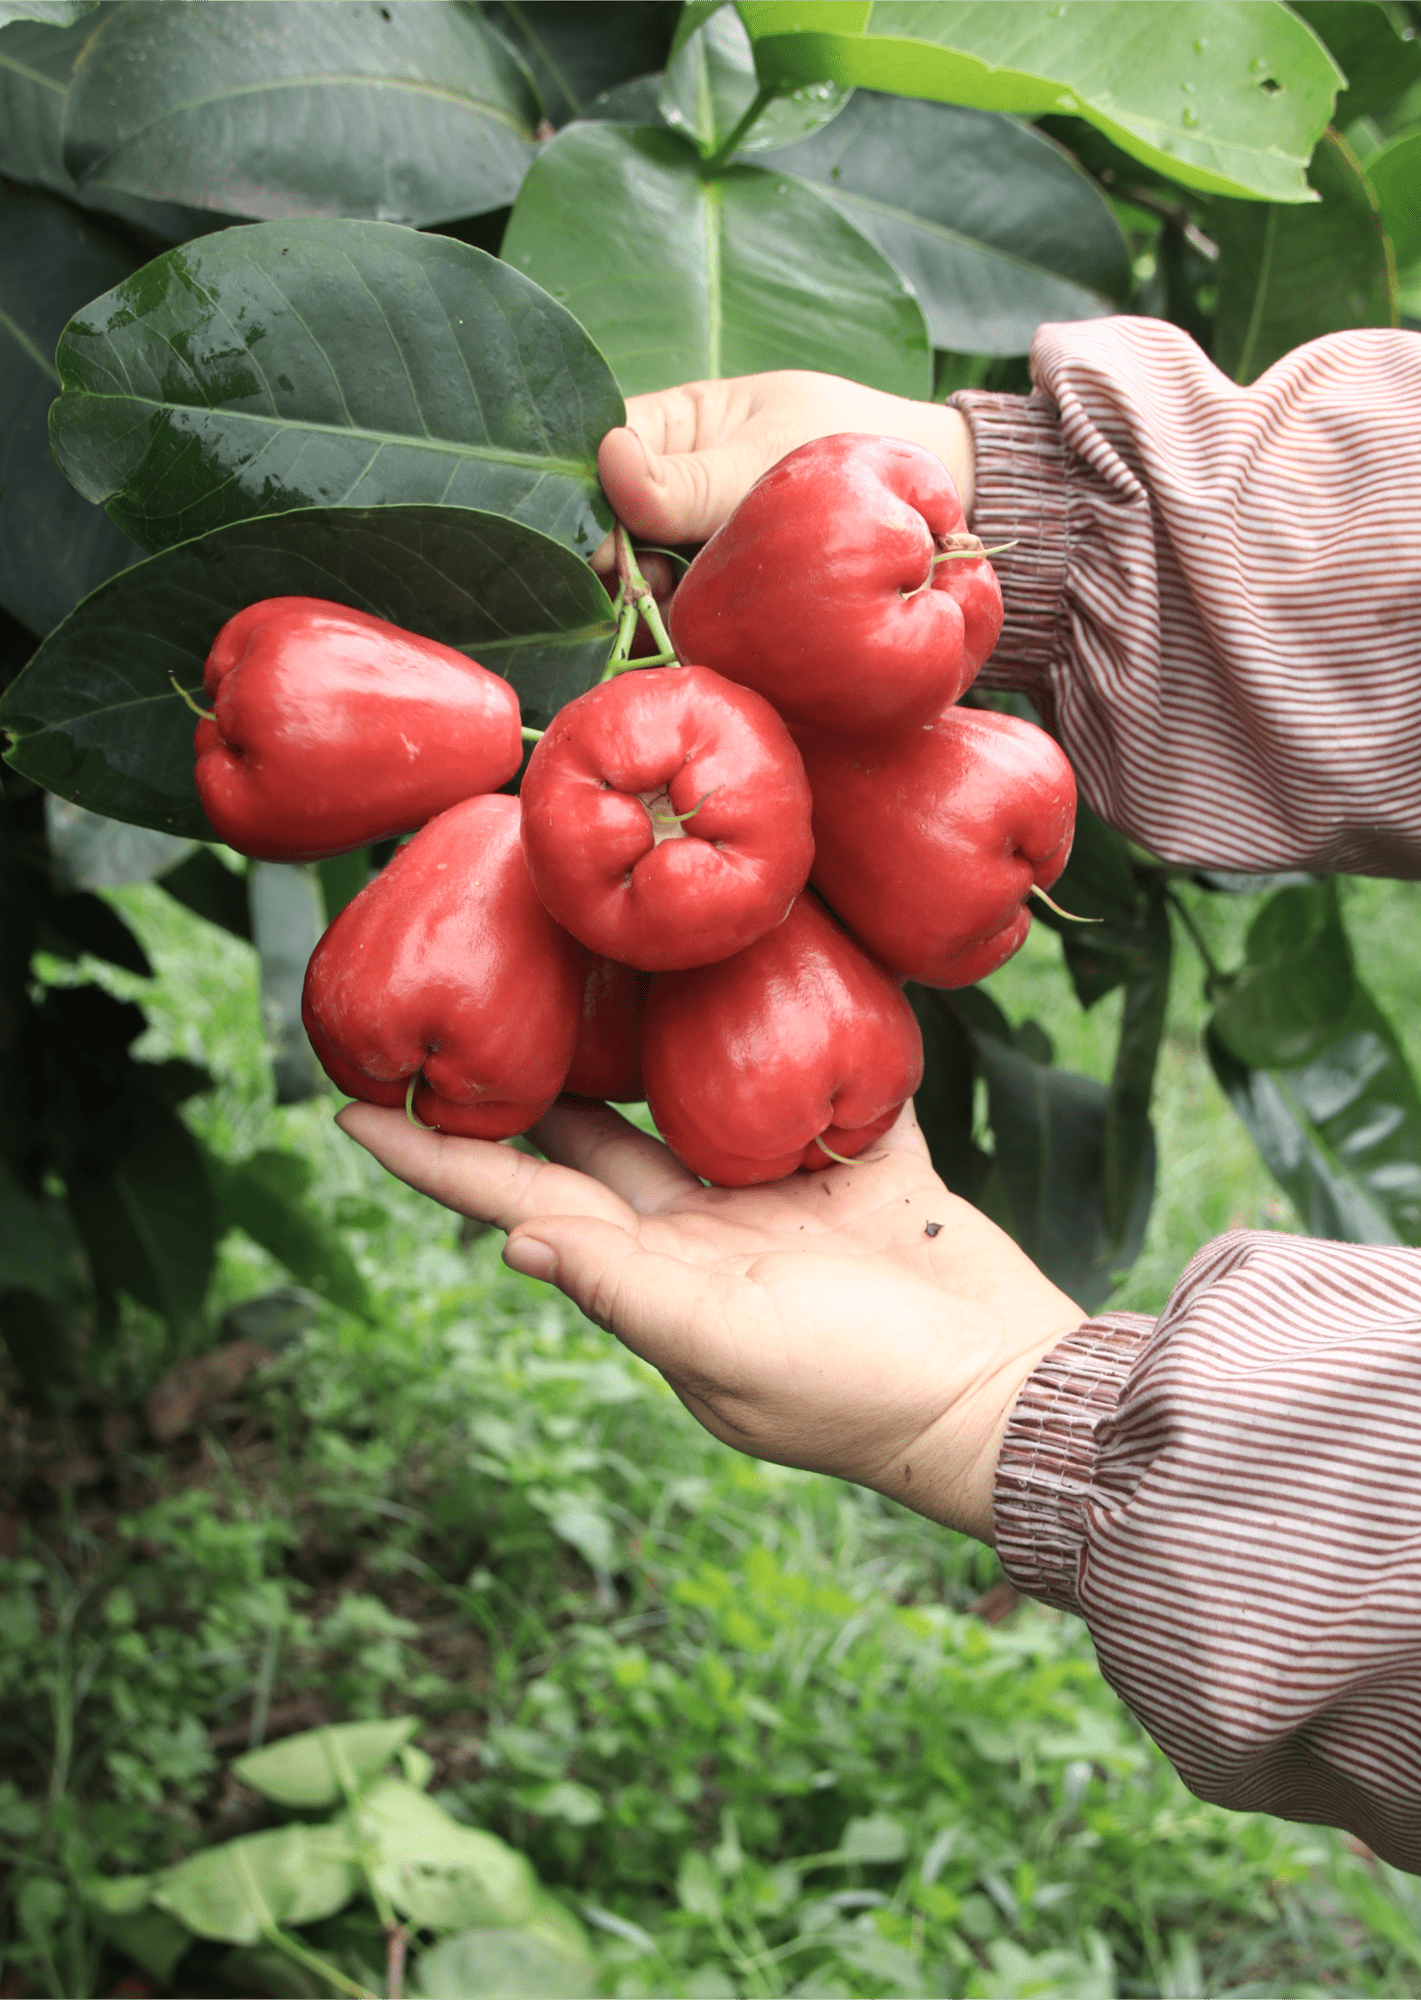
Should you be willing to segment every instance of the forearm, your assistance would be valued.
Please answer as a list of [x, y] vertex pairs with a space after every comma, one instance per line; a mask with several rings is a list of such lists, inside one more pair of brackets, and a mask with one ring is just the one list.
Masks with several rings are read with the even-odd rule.
[[990, 543], [1016, 542], [997, 562], [1007, 612], [1001, 642], [980, 683], [1028, 691], [1071, 755], [1084, 797], [1104, 818], [1167, 860], [1250, 870], [1292, 868], [1418, 876], [1421, 867], [1421, 527], [1412, 497], [1421, 479], [1421, 339], [1377, 330], [1331, 337], [1297, 350], [1246, 391], [1226, 381], [1184, 334], [1160, 322], [1124, 318], [1042, 328], [1032, 352], [1036, 396], [958, 395], [976, 437], [973, 529]]
[[1104, 1672], [1198, 1794], [1222, 1804], [1348, 1827], [1397, 1866], [1421, 1867], [1421, 1269], [1421, 1253], [1240, 1233], [1220, 1239], [1195, 1258], [1158, 1323], [1109, 1313], [1070, 1334], [1031, 1375], [1008, 1425], [995, 1483], [996, 1541], [1008, 1574], [1022, 1590], [1085, 1616]]

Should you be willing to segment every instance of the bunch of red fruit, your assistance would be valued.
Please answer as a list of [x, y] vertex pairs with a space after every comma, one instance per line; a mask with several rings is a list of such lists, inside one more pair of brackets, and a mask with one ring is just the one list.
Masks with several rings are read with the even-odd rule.
[[[1030, 925], [1025, 899], [1061, 873], [1074, 831], [1074, 787], [1067, 760], [1042, 730], [998, 713], [956, 707], [1001, 630], [1001, 591], [938, 460], [895, 439], [841, 435], [801, 447], [769, 471], [695, 560], [670, 601], [670, 640], [623, 536], [620, 634], [606, 680], [563, 707], [534, 748], [517, 798], [500, 792], [520, 767], [524, 735], [512, 687], [453, 650], [319, 599], [273, 599], [249, 606], [219, 633], [204, 670], [213, 712], [196, 730], [198, 793], [216, 832], [261, 859], [310, 861], [420, 828], [330, 926], [309, 963], [302, 1011], [315, 1050], [337, 1086], [444, 1131], [498, 1140], [527, 1129], [562, 1094], [647, 1103], [670, 1148], [693, 1172], [722, 1185], [746, 1185], [862, 1153], [889, 1125], [922, 1076], [922, 1040], [902, 982], [954, 988], [986, 976], [1018, 949]], [[639, 612], [658, 639], [657, 665], [625, 658]]]

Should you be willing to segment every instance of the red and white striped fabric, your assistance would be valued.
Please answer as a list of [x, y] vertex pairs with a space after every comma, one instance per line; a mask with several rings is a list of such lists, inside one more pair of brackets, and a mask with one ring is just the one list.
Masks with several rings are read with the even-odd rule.
[[1061, 736], [1088, 802], [1108, 821], [1165, 859], [1237, 870], [1309, 869], [1415, 877], [1421, 874], [1421, 335], [1379, 329], [1330, 336], [1295, 350], [1248, 389], [1230, 383], [1179, 328], [1143, 317], [1044, 326], [1032, 347], [1032, 398], [961, 392], [951, 400], [969, 418], [979, 458], [972, 528], [990, 546], [1014, 539], [1019, 546], [996, 561], [1007, 613], [1002, 640], [981, 683], [1027, 690]]
[[[1146, 319], [1043, 327], [1033, 349], [1033, 397], [960, 393], [978, 448], [977, 534], [1021, 544], [999, 563], [1007, 615], [1002, 643], [982, 681], [1028, 690], [1066, 743], [1088, 801], [1111, 823], [1166, 859], [1238, 870], [1301, 868], [1421, 876], [1421, 337], [1376, 330], [1333, 336], [1293, 352], [1248, 390], [1231, 385], [1178, 329]], [[1347, 1827], [1395, 1865], [1421, 1872], [1421, 1252], [1236, 1232], [1197, 1254], [1159, 1320], [1107, 1312], [1069, 1335], [1032, 1374], [1014, 1410], [999, 1462], [994, 1503], [998, 1549], [1017, 1587], [1086, 1617], [1104, 1672], [1199, 1795], [1229, 1805]]]

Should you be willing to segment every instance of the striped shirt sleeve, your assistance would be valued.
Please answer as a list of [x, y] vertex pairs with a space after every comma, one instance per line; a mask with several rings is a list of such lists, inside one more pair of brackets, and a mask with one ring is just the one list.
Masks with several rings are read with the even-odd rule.
[[1015, 1405], [998, 1465], [994, 1502], [998, 1551], [1016, 1587], [1087, 1619], [1104, 1673], [1198, 1795], [1225, 1805], [1347, 1828], [1392, 1864], [1421, 1873], [1421, 1251], [1319, 1242], [1272, 1233], [1232, 1232], [1195, 1256], [1159, 1321], [1108, 1313], [1073, 1332], [1036, 1368]]
[[1228, 381], [1184, 332], [1159, 320], [1121, 317], [1041, 328], [1032, 349], [1033, 396], [958, 392], [978, 450], [973, 530], [989, 545], [1017, 542], [997, 563], [1006, 607], [1002, 639], [980, 682], [1028, 691], [1067, 749], [1085, 797], [1103, 818], [1167, 861], [1246, 871], [1294, 868], [1421, 877], [1421, 335], [1373, 328], [1329, 336], [1293, 351], [1247, 389]]

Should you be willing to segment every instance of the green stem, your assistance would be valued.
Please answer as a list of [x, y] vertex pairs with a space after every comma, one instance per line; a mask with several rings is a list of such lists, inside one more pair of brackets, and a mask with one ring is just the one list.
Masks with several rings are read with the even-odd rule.
[[174, 673], [170, 672], [169, 678], [175, 691], [184, 702], [201, 720], [216, 721], [215, 712], [201, 707], [191, 694], [181, 686]]
[[520, 732], [523, 740], [529, 742], [536, 742], [542, 739], [544, 731], [535, 729], [523, 724]]
[[930, 568], [948, 560], [979, 560], [1005, 552], [1017, 546], [1019, 541], [1014, 540], [1007, 543], [973, 550], [952, 550], [940, 552], [931, 558]]
[[653, 593], [637, 563], [629, 535], [619, 522], [614, 531], [614, 544], [616, 551], [618, 570], [628, 602], [637, 609], [648, 626], [659, 653], [675, 658], [675, 649], [663, 621]]
[[416, 1116], [413, 1107], [415, 1092], [423, 1072], [417, 1070], [410, 1078], [405, 1100], [405, 1108], [407, 1119], [416, 1129], [425, 1130], [435, 1129], [425, 1126]]
[[635, 635], [638, 619], [637, 608], [633, 602], [625, 605], [620, 615], [619, 627], [602, 676], [604, 682], [615, 677], [630, 665], [630, 648]]
[[862, 1156], [851, 1158], [841, 1155], [827, 1146], [821, 1136], [816, 1135], [815, 1142], [831, 1161], [848, 1166], [855, 1164], [876, 1164], [887, 1158], [887, 1153], [866, 1158]]
[[1165, 900], [1181, 919], [1205, 967], [1205, 997], [1212, 999], [1216, 993], [1232, 983], [1218, 966], [1192, 914], [1183, 900], [1174, 890], [1166, 888]]
[[703, 163], [700, 170], [703, 177], [713, 176], [719, 173], [768, 106], [779, 94], [775, 88], [761, 86], [747, 109], [720, 147]]
[[281, 1931], [275, 1924], [263, 1927], [263, 1934], [268, 1942], [293, 1960], [329, 1983], [339, 1993], [349, 1996], [349, 2000], [378, 2000], [368, 1988], [346, 1977], [338, 1968], [294, 1938]]
[[1054, 901], [1039, 884], [1033, 883], [1029, 893], [1037, 897], [1060, 918], [1068, 922], [1086, 924], [1102, 922], [1103, 918], [1081, 916], [1067, 911]]

